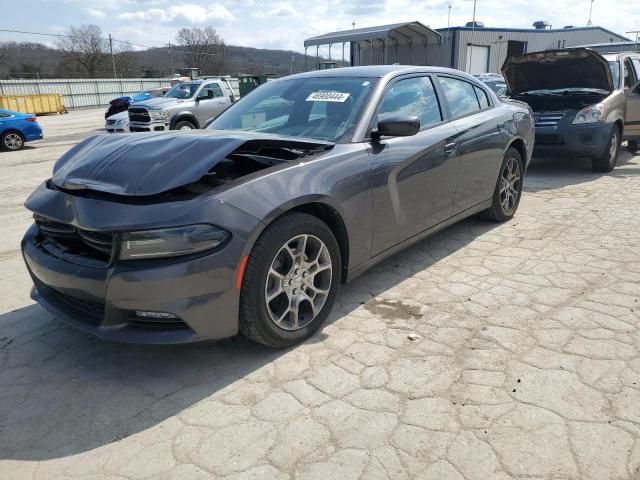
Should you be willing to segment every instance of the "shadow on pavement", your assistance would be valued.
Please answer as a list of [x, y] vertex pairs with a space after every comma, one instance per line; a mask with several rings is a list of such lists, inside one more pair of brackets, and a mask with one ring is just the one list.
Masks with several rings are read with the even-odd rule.
[[[143, 346], [109, 343], [77, 331], [58, 322], [36, 304], [0, 316], [0, 459], [42, 460], [65, 457], [106, 445], [149, 428], [223, 389], [244, 388], [243, 378], [285, 354], [288, 350], [272, 350], [239, 337], [204, 345], [178, 346]], [[497, 225], [477, 218], [470, 218], [392, 257], [343, 288], [329, 322], [338, 320], [366, 301], [384, 292], [405, 279], [459, 250]], [[329, 335], [320, 331], [309, 343], [321, 342]]]
[[619, 154], [616, 168], [610, 173], [600, 173], [591, 171], [591, 160], [587, 158], [533, 158], [527, 171], [524, 184], [525, 191], [543, 191], [556, 189], [571, 185], [592, 182], [604, 176], [617, 177], [625, 177], [640, 174], [640, 154], [633, 155], [623, 148]]

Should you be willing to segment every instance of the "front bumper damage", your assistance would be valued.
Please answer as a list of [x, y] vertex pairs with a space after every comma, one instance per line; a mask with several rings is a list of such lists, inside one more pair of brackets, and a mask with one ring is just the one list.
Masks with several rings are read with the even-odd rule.
[[[72, 196], [60, 191], [52, 190], [43, 185], [28, 199], [27, 206], [49, 220], [71, 225], [80, 231], [115, 232], [147, 227], [152, 222], [157, 228], [161, 218], [172, 224], [215, 223], [232, 232], [230, 240], [218, 250], [189, 256], [125, 262], [95, 254], [88, 248], [71, 247], [64, 242], [46, 235], [37, 224], [31, 226], [22, 240], [23, 257], [34, 283], [32, 297], [57, 318], [106, 340], [135, 343], [160, 344], [195, 342], [206, 339], [217, 339], [236, 335], [238, 331], [239, 293], [235, 285], [237, 270], [251, 234], [260, 225], [256, 219], [227, 204], [204, 199], [156, 205], [127, 205]], [[140, 316], [139, 312], [169, 313], [173, 318]], [[139, 226], [131, 225], [135, 219]]]

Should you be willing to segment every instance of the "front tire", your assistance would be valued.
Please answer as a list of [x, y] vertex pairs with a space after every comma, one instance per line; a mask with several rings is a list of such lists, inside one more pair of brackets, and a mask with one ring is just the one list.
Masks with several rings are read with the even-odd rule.
[[340, 250], [334, 235], [327, 225], [314, 216], [291, 211], [270, 224], [257, 240], [248, 258], [244, 272], [240, 297], [240, 332], [254, 341], [276, 348], [288, 347], [304, 341], [317, 331], [329, 315], [339, 288], [341, 272], [341, 259]]
[[517, 210], [522, 193], [524, 169], [523, 159], [517, 149], [512, 147], [507, 150], [500, 168], [498, 177], [495, 188], [491, 207], [481, 212], [481, 216], [489, 220], [497, 222], [503, 222], [511, 219]]
[[21, 149], [24, 145], [25, 141], [23, 136], [19, 132], [13, 131], [8, 131], [3, 134], [0, 138], [0, 145], [3, 150], [12, 151], [16, 151]]
[[174, 129], [177, 130], [191, 130], [196, 129], [195, 125], [192, 123], [188, 121], [181, 121], [176, 124]]
[[592, 159], [592, 170], [596, 172], [602, 172], [604, 173], [612, 171], [616, 165], [621, 141], [621, 137], [620, 130], [617, 126], [613, 126], [610, 138], [604, 153], [603, 155]]

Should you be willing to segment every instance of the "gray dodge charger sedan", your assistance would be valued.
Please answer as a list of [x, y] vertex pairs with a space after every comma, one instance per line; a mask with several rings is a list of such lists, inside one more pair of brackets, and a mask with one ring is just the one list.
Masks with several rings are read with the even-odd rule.
[[409, 66], [374, 66], [328, 70], [291, 76], [263, 85], [221, 114], [206, 130], [93, 136], [77, 144], [56, 162], [52, 175], [25, 202], [35, 219], [22, 241], [23, 256], [34, 283], [32, 297], [58, 318], [108, 340], [147, 343], [177, 343], [229, 337], [240, 333], [275, 348], [292, 345], [312, 335], [328, 317], [341, 283], [348, 282], [384, 258], [465, 217], [478, 213], [493, 221], [506, 221], [516, 213], [522, 190], [523, 176], [531, 157], [534, 136], [531, 110], [524, 103], [500, 101], [482, 82], [457, 70]]

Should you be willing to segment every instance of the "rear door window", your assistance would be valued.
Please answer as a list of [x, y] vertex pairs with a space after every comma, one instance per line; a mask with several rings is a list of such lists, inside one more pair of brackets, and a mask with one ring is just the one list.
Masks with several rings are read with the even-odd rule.
[[628, 57], [624, 62], [624, 87], [629, 88], [633, 87], [637, 82], [636, 78], [631, 62]]
[[438, 77], [441, 86], [448, 103], [451, 114], [453, 118], [464, 116], [480, 110], [480, 105], [474, 89], [474, 85], [468, 82], [450, 77]]
[[636, 76], [636, 80], [637, 82], [640, 77], [640, 59], [636, 58], [632, 58], [632, 63], [634, 67]]
[[475, 90], [480, 106], [481, 110], [489, 107], [490, 106], [488, 98], [486, 92], [482, 89], [476, 86], [474, 86]]

